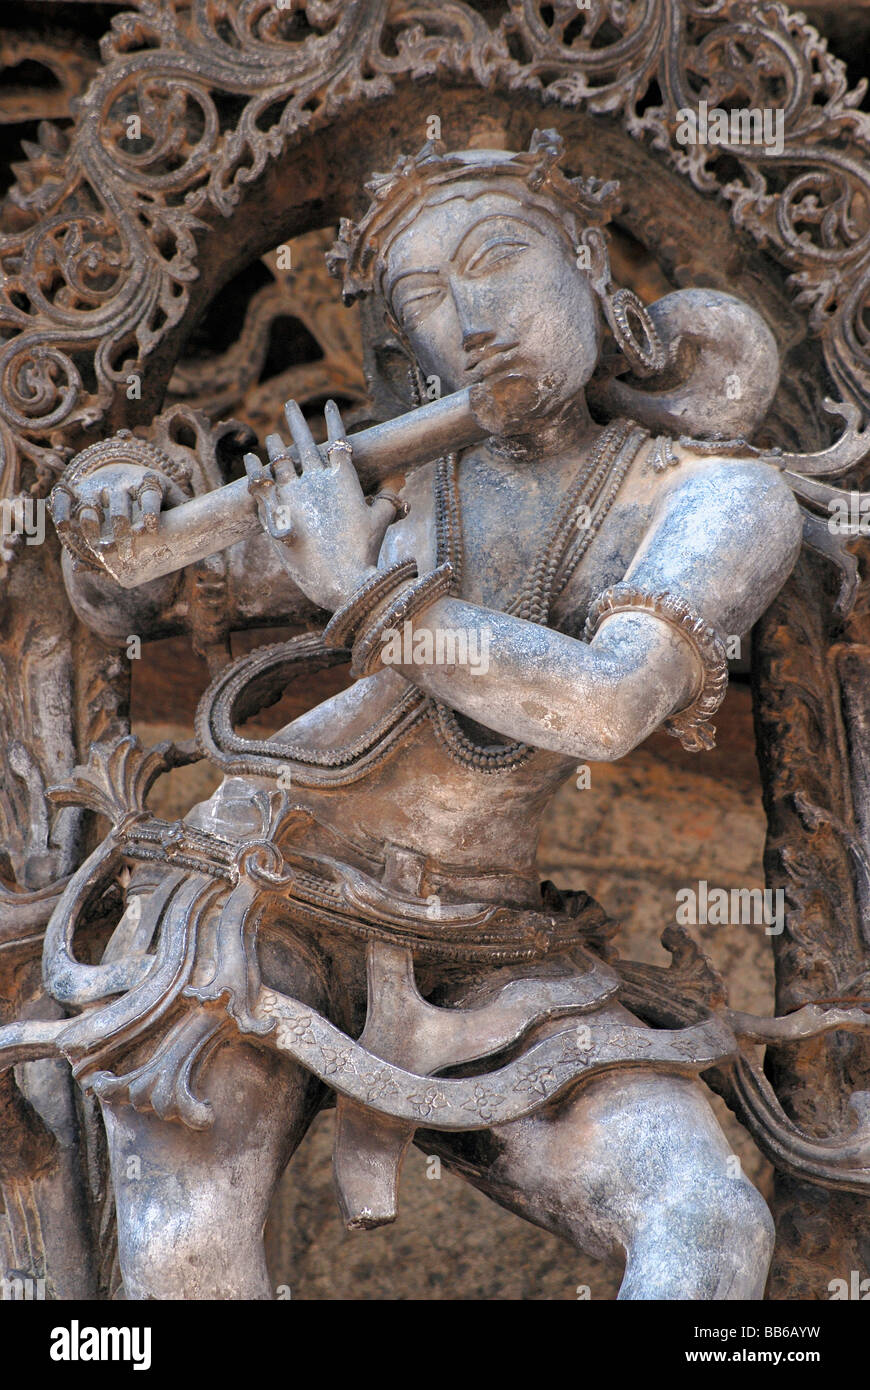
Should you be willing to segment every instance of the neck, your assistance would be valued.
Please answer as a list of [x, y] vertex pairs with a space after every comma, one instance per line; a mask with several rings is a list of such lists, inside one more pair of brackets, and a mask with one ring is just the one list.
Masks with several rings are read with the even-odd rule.
[[505, 462], [532, 462], [545, 458], [551, 463], [563, 457], [576, 457], [577, 452], [585, 447], [597, 429], [589, 413], [584, 394], [580, 393], [553, 413], [524, 422], [522, 429], [507, 435], [492, 436], [488, 443], [488, 451], [496, 458]]

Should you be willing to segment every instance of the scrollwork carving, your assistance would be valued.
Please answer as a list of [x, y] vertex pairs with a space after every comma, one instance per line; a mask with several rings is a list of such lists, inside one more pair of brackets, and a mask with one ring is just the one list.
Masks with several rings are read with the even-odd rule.
[[[813, 28], [777, 3], [690, 4], [659, 0], [631, 6], [597, 0], [586, 13], [564, 0], [550, 6], [518, 0], [493, 24], [460, 0], [436, 6], [404, 0], [355, 0], [349, 4], [315, 3], [285, 11], [267, 5], [182, 7], [169, 0], [143, 0], [136, 12], [115, 17], [103, 45], [103, 66], [80, 110], [66, 157], [50, 127], [30, 149], [7, 206], [0, 313], [3, 422], [9, 441], [4, 491], [14, 488], [15, 454], [32, 462], [46, 482], [60, 472], [72, 439], [102, 420], [118, 387], [184, 317], [198, 260], [197, 239], [215, 217], [231, 218], [245, 192], [290, 145], [362, 102], [390, 96], [403, 81], [447, 77], [620, 120], [630, 136], [649, 145], [704, 192], [717, 192], [730, 203], [732, 218], [788, 269], [797, 306], [809, 309], [809, 329], [821, 338], [829, 370], [846, 400], [870, 390], [867, 348], [861, 328], [870, 246], [866, 153], [870, 128], [842, 69]], [[775, 153], [759, 145], [725, 148], [742, 172], [738, 180], [720, 171], [717, 147], [676, 143], [679, 111], [747, 98], [783, 112], [783, 146]], [[664, 95], [662, 105], [639, 108], [653, 78]]]

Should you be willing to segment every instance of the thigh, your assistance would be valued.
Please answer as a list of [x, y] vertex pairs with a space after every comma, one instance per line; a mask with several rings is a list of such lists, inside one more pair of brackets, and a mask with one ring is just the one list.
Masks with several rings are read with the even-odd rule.
[[[731, 1179], [730, 1147], [714, 1115], [705, 1086], [693, 1078], [660, 1074], [651, 1068], [633, 1067], [608, 1072], [581, 1083], [568, 1095], [515, 1122], [489, 1130], [456, 1134], [418, 1132], [415, 1142], [504, 1206], [538, 1225], [567, 1238], [598, 1258], [628, 1248], [654, 1209]], [[618, 1004], [588, 1017], [593, 1028], [595, 1019], [638, 1021]], [[540, 1030], [536, 1037], [565, 1026], [557, 1021]]]
[[152, 1112], [139, 1113], [126, 1103], [103, 1106], [117, 1210], [119, 1259], [128, 1298], [245, 1298], [270, 1296], [262, 1248], [262, 1231], [276, 1183], [319, 1103], [319, 1088], [303, 1069], [240, 1039], [220, 1046], [206, 1064], [198, 1089], [212, 1107], [213, 1124], [197, 1132], [176, 1121], [164, 1121]]

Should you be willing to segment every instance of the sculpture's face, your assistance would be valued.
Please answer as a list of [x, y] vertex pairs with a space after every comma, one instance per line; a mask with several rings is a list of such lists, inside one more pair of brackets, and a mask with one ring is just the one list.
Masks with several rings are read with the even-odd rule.
[[438, 375], [444, 395], [488, 377], [519, 374], [544, 387], [545, 413], [550, 413], [578, 394], [593, 372], [600, 348], [600, 326], [595, 296], [583, 271], [579, 269], [568, 238], [542, 208], [497, 191], [469, 198], [460, 196], [424, 209], [389, 247], [383, 288], [425, 376]]

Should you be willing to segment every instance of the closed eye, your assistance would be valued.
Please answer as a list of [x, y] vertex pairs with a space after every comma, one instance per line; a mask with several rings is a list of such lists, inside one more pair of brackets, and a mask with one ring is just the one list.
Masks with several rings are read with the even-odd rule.
[[502, 236], [493, 238], [483, 244], [473, 255], [465, 268], [465, 274], [483, 273], [501, 264], [513, 260], [529, 248], [529, 244], [519, 238]]
[[416, 324], [440, 303], [444, 295], [444, 289], [440, 286], [434, 286], [430, 289], [422, 290], [403, 299], [400, 308], [400, 315], [403, 322], [407, 325]]

